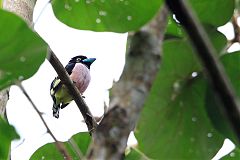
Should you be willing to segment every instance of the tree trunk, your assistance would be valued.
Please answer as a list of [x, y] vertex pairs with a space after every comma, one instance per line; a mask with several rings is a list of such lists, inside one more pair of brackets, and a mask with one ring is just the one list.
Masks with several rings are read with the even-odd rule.
[[36, 2], [36, 0], [4, 0], [3, 3], [3, 8], [7, 10], [16, 14], [23, 19], [30, 25], [31, 25], [32, 21], [33, 14], [33, 10]]
[[164, 6], [152, 22], [139, 31], [130, 36], [129, 35], [130, 46], [127, 52], [126, 62], [123, 73], [119, 81], [112, 87], [111, 94], [110, 108], [109, 110], [100, 123], [93, 135], [93, 142], [89, 151], [88, 159], [96, 159], [101, 160], [108, 159], [115, 160], [122, 159], [124, 156], [125, 149], [127, 145], [128, 136], [134, 129], [147, 96], [150, 90], [159, 68], [160, 62], [161, 45], [163, 40], [164, 32], [167, 21], [168, 12], [165, 6]]

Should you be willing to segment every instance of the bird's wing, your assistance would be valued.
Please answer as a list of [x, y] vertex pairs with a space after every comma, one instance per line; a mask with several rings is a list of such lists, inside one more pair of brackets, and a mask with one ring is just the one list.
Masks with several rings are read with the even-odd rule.
[[[52, 82], [50, 88], [50, 93], [53, 98], [55, 94], [59, 89], [60, 87], [61, 89], [62, 84], [61, 79], [60, 81], [59, 77], [56, 77]], [[66, 70], [69, 75], [71, 75], [73, 69], [75, 65], [75, 63], [73, 63], [69, 62], [65, 67]]]
[[57, 76], [52, 82], [51, 84], [50, 91], [51, 96], [54, 96], [55, 94], [62, 85], [61, 81]]
[[65, 67], [66, 70], [69, 75], [71, 75], [73, 69], [76, 63], [71, 63], [69, 62]]

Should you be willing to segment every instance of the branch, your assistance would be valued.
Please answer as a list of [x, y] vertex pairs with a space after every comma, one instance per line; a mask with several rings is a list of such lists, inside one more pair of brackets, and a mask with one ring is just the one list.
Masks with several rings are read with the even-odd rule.
[[63, 83], [68, 89], [77, 105], [85, 121], [89, 131], [90, 135], [96, 130], [97, 124], [87, 105], [81, 96], [78, 90], [69, 77], [69, 76], [65, 69], [61, 63], [51, 49], [49, 49], [50, 56], [49, 61], [57, 73], [60, 79]]
[[239, 12], [237, 11], [235, 11], [233, 16], [231, 20], [231, 22], [233, 26], [234, 35], [233, 39], [230, 40], [229, 39], [225, 48], [225, 51], [227, 51], [233, 44], [237, 42], [240, 43], [240, 30], [237, 20], [239, 16]]
[[29, 26], [31, 26], [33, 14], [33, 10], [36, 2], [36, 0], [19, 0], [15, 1], [9, 0], [3, 0], [3, 8], [7, 10], [16, 14], [25, 20]]
[[159, 68], [160, 60], [160, 45], [163, 40], [164, 30], [167, 23], [167, 17], [168, 13], [165, 6], [161, 10], [161, 11], [154, 21], [161, 21], [162, 27], [156, 28], [150, 25], [137, 32], [131, 37], [129, 37], [131, 41], [129, 51], [128, 49], [124, 70], [119, 82], [115, 83], [111, 91], [111, 95], [110, 108], [103, 118], [93, 136], [94, 138], [89, 150], [87, 159], [97, 159], [99, 160], [110, 159], [114, 160], [123, 158], [129, 134], [133, 131], [137, 122], [141, 110], [152, 85]]
[[222, 65], [215, 55], [217, 55], [208, 37], [203, 28], [188, 5], [185, 0], [165, 0], [170, 10], [175, 14], [177, 18], [185, 29], [188, 34], [191, 41], [197, 52], [200, 59], [201, 59], [202, 63], [205, 68], [207, 75], [212, 85], [215, 90], [217, 95], [222, 103], [227, 117], [240, 143], [240, 109], [238, 104], [238, 100], [234, 91], [226, 74]]
[[53, 139], [54, 139], [55, 143], [56, 146], [59, 151], [65, 158], [65, 159], [70, 160], [71, 160], [71, 158], [64, 145], [62, 144], [64, 143], [59, 142], [53, 134], [49, 128], [43, 117], [41, 112], [39, 111], [34, 103], [28, 94], [25, 89], [20, 82], [18, 85], [21, 90], [28, 100], [32, 105], [35, 111], [36, 111], [40, 118], [47, 130], [47, 134], [48, 132]]
[[39, 19], [40, 18], [47, 7], [52, 1], [53, 0], [48, 0], [44, 6], [43, 7], [38, 16], [36, 17], [35, 22], [32, 22], [31, 27], [31, 28], [35, 28], [34, 27], [37, 23]]
[[240, 42], [240, 29], [237, 21], [239, 14], [239, 13], [235, 11], [231, 21], [234, 29], [234, 37], [231, 41], [232, 44], [236, 42]]

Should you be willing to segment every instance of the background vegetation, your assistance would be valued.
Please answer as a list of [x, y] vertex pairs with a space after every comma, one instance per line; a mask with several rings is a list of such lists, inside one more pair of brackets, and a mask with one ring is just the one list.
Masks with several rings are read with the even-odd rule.
[[[235, 143], [236, 147], [233, 154], [226, 155], [223, 159], [240, 159], [239, 144], [239, 133], [232, 127], [234, 122], [228, 120], [230, 115], [224, 110], [224, 106], [209, 82], [209, 75], [205, 71], [207, 70], [197, 55], [194, 46], [182, 24], [180, 19], [167, 10], [163, 0], [155, 0], [150, 2], [146, 0], [117, 0], [113, 1], [99, 0], [69, 0], [63, 1], [51, 0], [56, 17], [68, 26], [82, 30], [121, 32], [129, 32], [129, 46], [126, 52], [126, 63], [123, 74], [119, 82], [113, 87], [111, 100], [118, 98], [117, 106], [110, 102], [110, 108], [97, 127], [93, 125], [92, 137], [87, 133], [79, 133], [71, 138], [68, 142], [60, 143], [56, 147], [55, 143], [48, 144], [41, 147], [32, 155], [31, 159], [65, 159], [79, 159], [85, 156], [89, 158], [116, 159], [124, 158], [129, 159], [212, 159], [222, 146], [224, 139], [228, 138]], [[0, 90], [16, 84], [21, 86], [21, 82], [31, 77], [47, 57], [47, 45], [31, 28], [22, 18], [4, 9], [0, 9]], [[235, 43], [239, 43], [239, 27], [237, 21], [239, 14], [239, 0], [188, 0], [190, 7], [200, 23], [205, 30], [217, 54], [213, 55], [223, 64], [227, 76], [237, 95], [240, 94], [239, 80], [240, 74], [240, 52], [229, 53], [228, 48]], [[3, 115], [0, 119], [0, 159], [8, 159], [11, 140], [19, 138], [14, 128], [7, 123]], [[234, 26], [235, 36], [233, 40], [227, 40], [224, 34], [220, 33], [217, 28], [229, 22]], [[126, 149], [127, 138], [131, 130], [133, 130], [138, 142], [136, 146]], [[239, 113], [230, 113], [239, 119]], [[115, 128], [114, 136], [111, 129]], [[127, 97], [122, 95], [126, 93]]]

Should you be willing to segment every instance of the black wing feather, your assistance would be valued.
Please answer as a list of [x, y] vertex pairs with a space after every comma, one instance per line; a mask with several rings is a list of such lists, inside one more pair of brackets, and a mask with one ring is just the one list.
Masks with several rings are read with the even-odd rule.
[[[55, 98], [54, 96], [55, 94], [59, 89], [60, 88], [62, 87], [62, 83], [58, 77], [56, 77], [52, 82], [50, 88], [50, 93], [53, 98], [54, 101]], [[58, 79], [59, 81], [59, 83], [57, 85], [55, 84]]]
[[[54, 86], [56, 81], [59, 80], [59, 77], [56, 77], [52, 82], [50, 88], [50, 92], [52, 90], [55, 92], [51, 95], [53, 96], [59, 89], [60, 88], [62, 87], [62, 83], [60, 80], [60, 83], [55, 86]], [[73, 69], [76, 63], [69, 62], [65, 67], [66, 70], [69, 75], [71, 75]]]
[[76, 63], [73, 63], [69, 62], [65, 67], [66, 70], [69, 75], [71, 75], [73, 69]]

